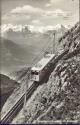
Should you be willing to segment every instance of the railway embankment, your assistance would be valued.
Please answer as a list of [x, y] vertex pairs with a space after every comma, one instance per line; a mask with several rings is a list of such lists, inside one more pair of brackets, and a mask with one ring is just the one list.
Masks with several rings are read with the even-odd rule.
[[1, 91], [0, 98], [1, 102], [0, 107], [0, 111], [8, 98], [13, 92], [15, 88], [19, 86], [19, 83], [14, 80], [10, 79], [8, 76], [1, 74], [0, 75], [0, 87]]

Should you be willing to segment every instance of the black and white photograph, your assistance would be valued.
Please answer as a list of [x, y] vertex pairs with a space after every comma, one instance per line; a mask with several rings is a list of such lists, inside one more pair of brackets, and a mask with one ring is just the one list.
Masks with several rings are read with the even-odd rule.
[[80, 0], [0, 0], [0, 91], [0, 123], [3, 124], [49, 124], [80, 124]]

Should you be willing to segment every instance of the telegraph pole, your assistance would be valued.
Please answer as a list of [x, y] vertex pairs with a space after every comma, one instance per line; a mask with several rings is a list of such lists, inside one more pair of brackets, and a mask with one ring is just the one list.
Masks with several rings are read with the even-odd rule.
[[79, 1], [79, 26], [80, 24], [80, 0]]
[[52, 46], [53, 50], [54, 51], [52, 51], [54, 55], [55, 51], [55, 36], [56, 34], [54, 30], [53, 37], [54, 37], [53, 40], [53, 48]]
[[28, 89], [29, 88], [28, 84], [30, 77], [30, 70], [28, 70], [27, 75], [27, 76], [25, 84], [25, 90], [24, 103], [23, 109], [25, 120], [26, 118], [26, 97]]
[[28, 75], [25, 83], [25, 90], [24, 103], [24, 112], [26, 108], [26, 96], [28, 88]]

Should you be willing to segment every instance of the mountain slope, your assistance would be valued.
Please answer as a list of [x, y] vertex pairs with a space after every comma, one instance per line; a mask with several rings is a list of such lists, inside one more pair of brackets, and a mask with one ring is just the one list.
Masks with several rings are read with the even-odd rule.
[[[51, 106], [49, 106], [48, 110], [44, 113], [38, 118], [39, 122], [39, 124], [41, 120], [43, 124], [45, 120], [47, 124], [48, 123], [55, 123], [58, 119], [59, 123], [68, 122], [73, 122], [80, 123], [80, 26], [78, 22], [72, 29], [67, 32], [66, 31], [66, 36], [61, 37], [61, 41], [59, 41], [63, 43], [63, 49], [69, 49], [68, 53], [59, 61], [55, 69], [52, 74], [52, 81], [51, 79], [53, 85], [52, 86], [56, 85], [55, 86], [53, 90], [52, 89], [51, 96], [48, 98], [46, 99], [49, 101], [51, 101]], [[49, 90], [49, 92], [45, 92], [45, 93], [49, 94], [51, 90]], [[48, 82], [49, 85], [50, 81], [50, 79]], [[76, 51], [78, 53], [75, 53], [75, 49]], [[58, 91], [53, 91], [56, 89]], [[49, 86], [48, 89], [50, 89]], [[65, 43], [65, 47], [64, 45]]]
[[[41, 89], [39, 88], [34, 96], [34, 98], [30, 99], [30, 103], [27, 105], [26, 106], [25, 112], [21, 111], [19, 115], [16, 123], [40, 123], [50, 123], [55, 124], [58, 120], [58, 123], [67, 123], [72, 122], [80, 123], [80, 35], [78, 35], [80, 32], [80, 27], [78, 22], [74, 27], [67, 32], [66, 31], [66, 35], [64, 34], [62, 38], [61, 36], [61, 43], [60, 43], [63, 51], [68, 50], [66, 54], [66, 55], [58, 57], [58, 61], [56, 61], [55, 69], [54, 70], [51, 74], [49, 78], [48, 82], [38, 87], [41, 87]], [[24, 113], [26, 114], [24, 116], [23, 112]], [[59, 55], [61, 55], [59, 51]], [[72, 36], [70, 35], [73, 34]], [[22, 115], [21, 117], [19, 116]], [[76, 46], [75, 44], [76, 42]], [[65, 47], [64, 45], [65, 43]], [[24, 73], [23, 74], [24, 76]]]
[[[26, 111], [25, 123], [39, 123], [37, 124], [50, 123], [55, 124], [58, 120], [58, 123], [67, 123], [72, 122], [80, 123], [80, 37], [78, 34], [79, 33], [80, 33], [79, 29], [80, 29], [79, 23], [75, 25], [77, 26], [75, 27], [74, 25], [73, 30], [66, 32], [69, 35], [63, 35], [61, 42], [62, 50], [65, 51], [66, 49], [68, 50], [66, 54], [67, 55], [61, 56], [56, 64], [54, 71], [52, 72], [50, 77], [49, 78], [48, 82], [42, 85], [42, 89], [36, 94], [34, 98], [30, 103], [30, 105], [26, 106]], [[71, 36], [71, 34], [72, 32], [73, 36], [71, 40], [69, 39]], [[70, 41], [71, 45], [69, 47], [68, 44]], [[64, 47], [64, 42], [66, 45], [66, 47]], [[74, 46], [74, 43], [76, 43], [76, 46]], [[76, 39], [73, 38], [77, 37], [76, 38]], [[65, 36], [65, 38], [63, 37]], [[76, 33], [77, 32], [77, 35]]]
[[18, 86], [20, 85], [15, 81], [11, 79], [7, 76], [2, 74], [0, 74], [0, 88], [1, 92], [0, 97], [1, 102], [0, 106], [2, 106], [0, 108], [2, 108], [2, 107], [8, 98], [12, 93], [14, 89]]
[[26, 46], [24, 47], [20, 45], [15, 43], [12, 41], [7, 39], [1, 38], [0, 45], [0, 53], [1, 61], [0, 62], [1, 66], [1, 70], [5, 72], [6, 71], [7, 72], [15, 70], [18, 66], [28, 64], [32, 58], [33, 54], [34, 55], [33, 51], [36, 51], [30, 46]]

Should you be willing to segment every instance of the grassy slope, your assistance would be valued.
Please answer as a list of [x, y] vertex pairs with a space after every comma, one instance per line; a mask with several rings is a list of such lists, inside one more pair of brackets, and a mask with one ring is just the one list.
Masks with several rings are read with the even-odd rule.
[[0, 83], [1, 95], [0, 94], [1, 102], [1, 108], [5, 102], [6, 102], [7, 98], [11, 95], [13, 91], [18, 85], [19, 84], [15, 81], [9, 78], [9, 77], [2, 74], [0, 74]]

